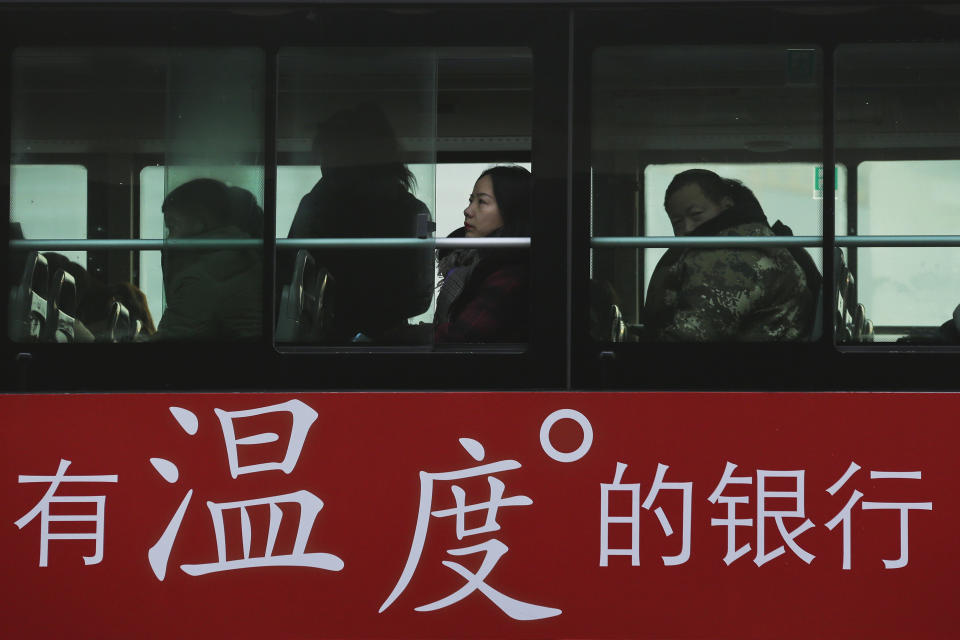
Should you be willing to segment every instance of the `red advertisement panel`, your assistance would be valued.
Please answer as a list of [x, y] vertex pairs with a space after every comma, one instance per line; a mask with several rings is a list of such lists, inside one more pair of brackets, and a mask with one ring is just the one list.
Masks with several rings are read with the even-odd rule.
[[956, 464], [960, 395], [945, 394], [530, 393], [318, 393], [314, 394], [38, 395], [2, 396], [0, 536], [4, 556], [1, 637], [13, 638], [92, 637], [101, 638], [943, 638], [955, 635], [958, 514]]

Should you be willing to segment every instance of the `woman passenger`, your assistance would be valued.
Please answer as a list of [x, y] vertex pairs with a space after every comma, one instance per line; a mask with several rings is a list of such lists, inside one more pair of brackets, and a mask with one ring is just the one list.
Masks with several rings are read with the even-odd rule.
[[[750, 248], [698, 247], [671, 248], [659, 261], [650, 280], [644, 315], [647, 332], [652, 339], [672, 341], [790, 341], [808, 337], [814, 313], [814, 295], [804, 270], [788, 248], [759, 246]], [[751, 190], [738, 181], [724, 178], [709, 170], [693, 169], [675, 175], [666, 191], [664, 204], [676, 236], [775, 236], [761, 207]]]
[[[289, 238], [412, 238], [428, 233], [429, 208], [411, 193], [415, 185], [414, 175], [402, 161], [401, 148], [389, 119], [375, 103], [339, 110], [320, 123], [312, 146], [323, 174], [311, 191], [302, 198], [288, 234]], [[331, 342], [349, 342], [359, 337], [383, 343], [394, 342], [406, 330], [408, 319], [427, 310], [433, 297], [433, 249], [425, 248], [316, 249], [311, 252], [318, 265], [327, 268], [335, 281], [335, 310]], [[283, 283], [289, 283], [293, 268], [294, 252], [280, 252], [278, 271]]]
[[[529, 309], [528, 297], [529, 283], [528, 255], [526, 251], [513, 249], [475, 248], [439, 253], [439, 273], [442, 278], [434, 321], [435, 342], [523, 342], [527, 340]], [[452, 233], [449, 237], [483, 238], [529, 236], [531, 173], [520, 166], [498, 166], [485, 170], [476, 182], [464, 213], [464, 226]]]

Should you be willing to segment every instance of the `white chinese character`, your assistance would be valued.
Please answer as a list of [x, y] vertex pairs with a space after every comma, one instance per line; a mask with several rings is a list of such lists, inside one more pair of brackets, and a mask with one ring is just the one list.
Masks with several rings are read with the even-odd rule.
[[[235, 479], [240, 475], [269, 470], [281, 470], [287, 474], [291, 473], [296, 465], [308, 432], [318, 415], [316, 411], [299, 400], [291, 400], [284, 403], [250, 410], [229, 412], [218, 409], [213, 409], [220, 422], [224, 437], [231, 476]], [[284, 459], [279, 462], [272, 462], [243, 466], [238, 463], [238, 450], [240, 446], [249, 446], [274, 442], [280, 438], [276, 433], [262, 433], [237, 439], [233, 420], [281, 412], [290, 412], [293, 423]]]
[[[692, 514], [692, 482], [663, 482], [664, 476], [669, 467], [659, 463], [651, 490], [642, 504], [643, 508], [649, 510], [661, 490], [679, 490], [683, 491], [682, 500], [682, 541], [681, 552], [674, 556], [661, 556], [665, 566], [671, 566], [685, 563], [690, 557], [691, 524]], [[674, 532], [661, 506], [657, 507], [654, 511], [666, 536], [671, 536]]]
[[[195, 576], [215, 572], [266, 566], [302, 566], [338, 571], [344, 566], [340, 557], [326, 553], [306, 553], [305, 548], [317, 516], [324, 505], [322, 500], [309, 491], [302, 490], [284, 495], [224, 503], [206, 502], [211, 515], [218, 552], [217, 562], [201, 564], [186, 564], [179, 566], [185, 573]], [[229, 412], [215, 409], [223, 430], [232, 477], [277, 469], [289, 475], [295, 467], [308, 431], [318, 415], [312, 408], [297, 400], [247, 411]], [[289, 411], [294, 422], [285, 456], [281, 462], [242, 466], [238, 464], [237, 447], [276, 442], [278, 434], [264, 433], [237, 439], [233, 427], [233, 419]], [[163, 581], [172, 547], [193, 494], [192, 489], [187, 492], [157, 543], [148, 551], [148, 559], [157, 578]], [[299, 520], [296, 538], [291, 553], [275, 554], [275, 543], [284, 514], [279, 504], [299, 504]], [[262, 556], [250, 557], [250, 550], [252, 537], [249, 509], [268, 508], [269, 517], [266, 545]], [[240, 514], [243, 558], [227, 559], [223, 512], [234, 510]], [[198, 420], [191, 412], [172, 406], [171, 412], [187, 433], [193, 436], [197, 431]], [[179, 474], [175, 465], [166, 460], [154, 458], [150, 462], [169, 483], [177, 482]]]
[[[805, 517], [803, 479], [804, 481], [804, 470], [788, 471], [775, 471], [757, 470], [757, 547], [754, 561], [757, 566], [761, 566], [771, 560], [783, 554], [785, 551], [782, 545], [769, 552], [765, 551], [765, 526], [767, 518], [774, 518], [778, 529], [784, 541], [794, 554], [808, 564], [816, 557], [803, 549], [794, 541], [800, 534], [815, 526], [810, 520]], [[794, 478], [796, 490], [790, 491], [767, 491], [766, 486], [766, 478]], [[791, 510], [779, 510], [767, 509], [766, 502], [770, 498], [780, 498], [795, 500], [795, 508]], [[788, 532], [784, 524], [784, 518], [804, 518], [804, 522], [792, 531]]]
[[[639, 566], [639, 519], [640, 501], [639, 497], [640, 483], [622, 484], [622, 477], [627, 465], [619, 461], [616, 468], [614, 480], [612, 484], [601, 483], [601, 535], [600, 566], [608, 566], [608, 560], [610, 556], [621, 555], [630, 555], [632, 566]], [[609, 549], [609, 524], [631, 524], [631, 548]], [[609, 495], [612, 491], [627, 492], [631, 493], [631, 512], [629, 516], [609, 516]]]
[[727, 515], [726, 519], [716, 518], [711, 519], [711, 526], [727, 526], [727, 550], [723, 561], [728, 566], [733, 562], [751, 551], [750, 542], [736, 549], [736, 534], [735, 529], [739, 526], [753, 526], [753, 518], [736, 518], [736, 505], [749, 503], [749, 496], [723, 496], [722, 494], [727, 485], [734, 484], [752, 484], [752, 478], [748, 476], [740, 476], [734, 477], [733, 473], [737, 465], [727, 461], [721, 480], [708, 499], [713, 504], [719, 502], [727, 505]]
[[[864, 495], [859, 491], [854, 490], [844, 507], [829, 521], [825, 525], [831, 532], [839, 523], [843, 523], [842, 535], [843, 541], [843, 552], [842, 569], [851, 570], [851, 510]], [[825, 491], [834, 496], [861, 467], [852, 461], [841, 478]]]
[[[864, 501], [861, 506], [863, 510], [900, 510], [900, 556], [895, 560], [883, 559], [884, 568], [891, 569], [905, 567], [908, 563], [909, 538], [908, 533], [908, 518], [910, 510], [932, 510], [932, 502], [915, 502], [911, 503], [899, 502], [870, 502]], [[870, 475], [871, 479], [921, 479], [921, 471], [907, 472], [897, 472], [871, 471]]]
[[[107, 483], [118, 483], [118, 475], [77, 476], [66, 476], [66, 471], [71, 462], [61, 458], [56, 474], [52, 476], [37, 476], [19, 475], [18, 483], [50, 483], [49, 487], [39, 502], [28, 512], [14, 523], [20, 530], [40, 513], [41, 519], [41, 540], [39, 566], [46, 567], [48, 562], [48, 548], [50, 540], [95, 540], [95, 550], [93, 556], [83, 556], [83, 560], [86, 565], [99, 564], [103, 558], [105, 518], [105, 496], [55, 496], [56, 491], [60, 484], [65, 482], [82, 483], [102, 482]], [[50, 522], [95, 522], [95, 533], [50, 533]], [[50, 513], [51, 505], [64, 503], [85, 504], [95, 505], [97, 512], [93, 515], [58, 515]]]
[[[909, 536], [908, 519], [910, 510], [932, 510], [932, 502], [877, 502], [863, 501], [860, 506], [864, 510], [900, 510], [900, 556], [895, 560], [882, 559], [885, 569], [904, 568], [908, 563]], [[864, 494], [855, 490], [844, 507], [826, 526], [831, 530], [839, 523], [843, 522], [843, 569], [847, 570], [851, 568], [851, 545], [850, 532], [851, 510]], [[870, 479], [921, 479], [921, 471], [898, 472], [880, 471], [870, 471]], [[846, 472], [827, 492], [834, 495], [861, 467], [852, 461]]]
[[[404, 590], [412, 578], [422, 554], [430, 518], [455, 517], [457, 538], [461, 540], [465, 537], [501, 530], [495, 516], [501, 507], [524, 506], [532, 504], [532, 499], [521, 495], [503, 498], [505, 484], [491, 475], [520, 468], [520, 463], [514, 460], [503, 460], [462, 470], [438, 473], [420, 472], [420, 503], [412, 544], [405, 566], [395, 587], [379, 609], [380, 614], [387, 609]], [[534, 620], [560, 615], [561, 610], [528, 603], [510, 597], [488, 585], [485, 580], [496, 564], [509, 548], [499, 540], [491, 539], [478, 544], [446, 551], [453, 556], [460, 556], [485, 553], [479, 569], [475, 574], [454, 561], [442, 561], [444, 565], [465, 579], [465, 584], [455, 592], [439, 600], [415, 608], [416, 611], [433, 611], [456, 603], [475, 591], [479, 591], [511, 618], [519, 620]], [[467, 505], [465, 491], [457, 485], [451, 486], [455, 507], [432, 511], [434, 482], [448, 482], [487, 475], [490, 492], [489, 500]], [[476, 462], [483, 462], [485, 452], [480, 442], [462, 437], [460, 443]], [[484, 525], [470, 529], [465, 526], [466, 513], [486, 510]]]

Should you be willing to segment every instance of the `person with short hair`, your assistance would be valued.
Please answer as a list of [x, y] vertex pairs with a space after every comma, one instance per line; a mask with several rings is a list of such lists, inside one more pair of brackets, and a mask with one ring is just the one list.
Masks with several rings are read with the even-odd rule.
[[[163, 275], [166, 306], [153, 340], [252, 340], [262, 335], [262, 256], [259, 248], [225, 247], [209, 249], [165, 249], [163, 255]], [[263, 214], [253, 195], [247, 191], [213, 179], [201, 178], [184, 183], [169, 193], [161, 206], [170, 239], [203, 239], [234, 240], [262, 237]]]
[[[439, 273], [442, 278], [434, 321], [435, 342], [525, 342], [528, 336], [529, 308], [529, 264], [527, 252], [513, 249], [477, 248], [439, 252]], [[525, 168], [517, 166], [496, 166], [484, 171], [476, 182], [464, 213], [464, 226], [452, 233], [450, 237], [482, 238], [489, 237], [529, 237], [532, 175]]]
[[[815, 307], [814, 294], [803, 269], [786, 247], [757, 246], [748, 248], [700, 247], [679, 247], [668, 250], [658, 263], [650, 280], [644, 313], [645, 329], [649, 337], [656, 340], [701, 342], [722, 341], [787, 341], [803, 339], [809, 335]], [[753, 191], [736, 180], [723, 178], [712, 171], [693, 169], [676, 174], [666, 190], [664, 204], [676, 236], [737, 236], [770, 237], [775, 235]]]

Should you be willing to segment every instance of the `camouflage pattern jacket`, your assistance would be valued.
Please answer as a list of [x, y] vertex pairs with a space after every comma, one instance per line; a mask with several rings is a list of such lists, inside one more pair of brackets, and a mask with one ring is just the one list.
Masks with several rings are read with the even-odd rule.
[[[696, 342], [739, 341], [784, 341], [806, 339], [816, 305], [802, 269], [786, 248], [671, 248], [657, 264], [649, 285], [644, 317], [648, 335], [655, 340]], [[736, 223], [725, 227], [719, 216], [710, 236], [775, 236], [766, 222], [732, 220]]]

